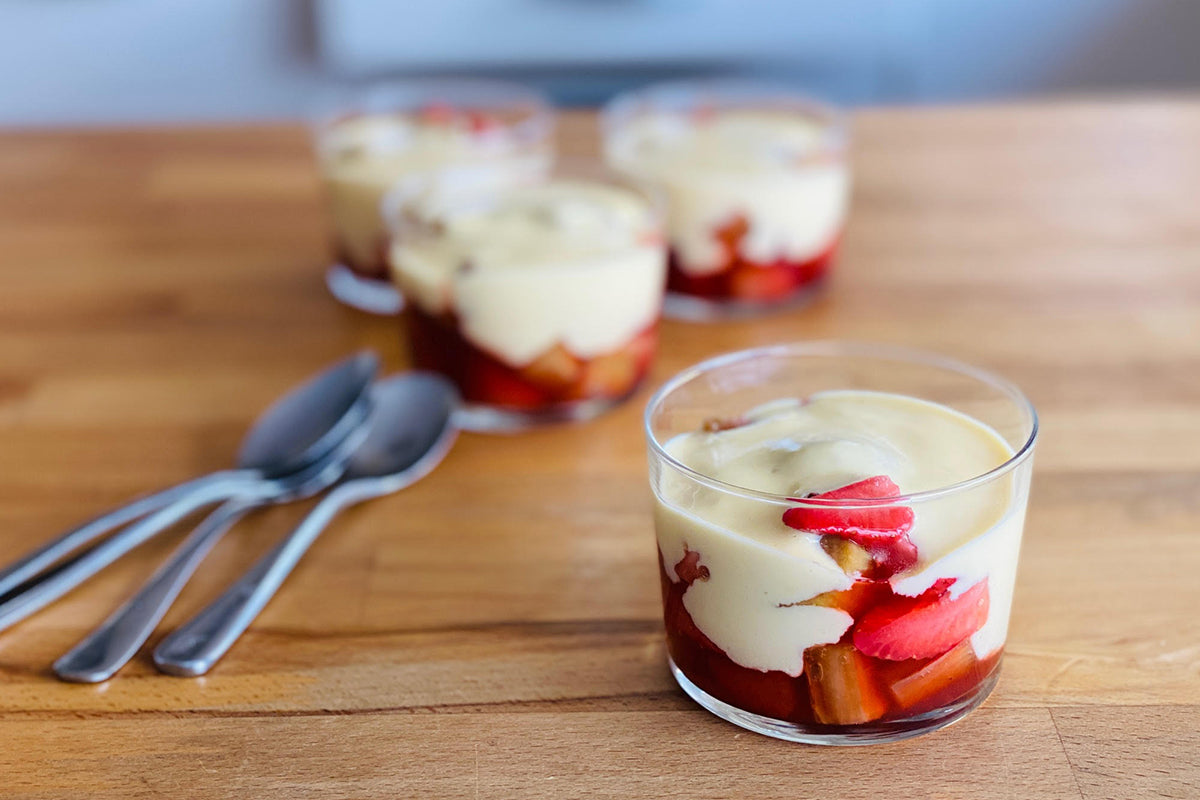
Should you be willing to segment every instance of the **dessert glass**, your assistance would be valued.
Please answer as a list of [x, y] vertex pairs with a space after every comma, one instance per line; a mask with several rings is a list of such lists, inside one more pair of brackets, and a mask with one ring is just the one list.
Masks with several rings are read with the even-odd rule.
[[386, 200], [396, 239], [389, 253], [394, 277], [408, 301], [404, 315], [413, 366], [443, 373], [456, 382], [464, 401], [458, 423], [470, 431], [515, 431], [547, 423], [589, 419], [631, 396], [645, 378], [655, 353], [665, 280], [666, 254], [658, 205], [651, 196], [612, 177], [557, 178], [537, 184], [479, 191], [425, 193], [401, 186]]
[[[744, 728], [778, 738], [816, 744], [861, 744], [898, 740], [949, 725], [980, 704], [995, 685], [1008, 624], [1037, 432], [1037, 415], [1027, 398], [1012, 384], [973, 367], [919, 351], [856, 343], [814, 342], [744, 351], [711, 359], [675, 376], [649, 401], [645, 417], [670, 669], [682, 689], [705, 709]], [[672, 439], [703, 429], [718, 437], [752, 408], [841, 390], [915, 397], [989, 432], [1000, 456], [993, 468], [952, 484], [882, 500], [843, 500], [773, 494], [727, 482], [689, 467], [672, 455]], [[780, 523], [785, 514], [863, 515], [882, 512], [907, 514], [915, 557], [882, 574], [870, 559], [853, 569], [826, 545], [847, 542]], [[888, 652], [879, 647], [880, 630], [890, 637]], [[927, 537], [935, 527], [942, 540]]]
[[666, 315], [685, 319], [704, 320], [745, 315], [809, 300], [831, 267], [841, 235], [848, 204], [850, 173], [847, 151], [848, 132], [839, 112], [786, 89], [734, 82], [667, 83], [618, 96], [602, 112], [605, 158], [613, 169], [659, 189], [667, 201], [670, 256]]
[[380, 212], [382, 199], [393, 185], [419, 176], [426, 182], [435, 181], [445, 168], [485, 173], [488, 183], [527, 182], [543, 178], [553, 164], [553, 113], [540, 95], [522, 87], [499, 82], [471, 80], [429, 79], [387, 82], [331, 94], [324, 100], [314, 128], [315, 147], [333, 225], [334, 264], [326, 272], [326, 285], [339, 300], [362, 310], [382, 314], [398, 314], [403, 301], [390, 280], [386, 257], [389, 233]]

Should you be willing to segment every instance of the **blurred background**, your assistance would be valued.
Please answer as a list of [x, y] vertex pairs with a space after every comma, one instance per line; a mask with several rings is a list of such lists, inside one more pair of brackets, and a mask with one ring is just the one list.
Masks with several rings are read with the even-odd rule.
[[0, 125], [17, 126], [265, 119], [303, 116], [315, 90], [329, 83], [386, 75], [478, 74], [515, 79], [540, 87], [563, 105], [594, 104], [632, 85], [683, 75], [734, 75], [790, 79], [829, 99], [855, 105], [939, 102], [1137, 90], [1175, 91], [1200, 88], [1200, 3], [1193, 0], [789, 0], [412, 0], [396, 3], [354, 0], [0, 0], [0, 67], [8, 77], [0, 99]]

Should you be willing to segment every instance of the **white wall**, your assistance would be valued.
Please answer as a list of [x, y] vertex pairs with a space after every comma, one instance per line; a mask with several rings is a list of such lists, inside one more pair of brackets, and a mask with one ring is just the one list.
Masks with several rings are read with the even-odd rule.
[[271, 117], [295, 116], [313, 89], [324, 80], [311, 56], [312, 47], [306, 41], [307, 7], [294, 0], [0, 0], [0, 75], [5, 76], [0, 94], [0, 123], [31, 124]]
[[341, 76], [456, 70], [496, 73], [497, 69], [548, 89], [567, 101], [595, 101], [616, 88], [671, 74], [736, 72], [781, 75], [841, 102], [862, 103], [971, 99], [1053, 92], [1121, 88], [1200, 88], [1200, 2], [1189, 0], [819, 0], [309, 0], [0, 0], [0, 125], [27, 125], [301, 117], [315, 90]]

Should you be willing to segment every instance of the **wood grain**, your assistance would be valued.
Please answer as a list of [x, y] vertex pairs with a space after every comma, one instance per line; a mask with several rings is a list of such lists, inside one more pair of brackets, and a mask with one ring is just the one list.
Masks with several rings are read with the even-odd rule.
[[[258, 623], [209, 677], [185, 681], [157, 675], [143, 656], [116, 679], [94, 688], [57, 683], [47, 665], [137, 586], [183, 532], [150, 544], [48, 610], [0, 636], [0, 777], [5, 797], [578, 797], [736, 797], [1131, 798], [1200, 796], [1200, 269], [1200, 102], [1151, 100], [864, 112], [855, 116], [856, 195], [844, 253], [829, 293], [808, 310], [719, 327], [666, 324], [653, 384], [704, 356], [753, 345], [807, 338], [856, 338], [931, 348], [1002, 372], [1028, 390], [1044, 422], [1007, 658], [998, 690], [982, 709], [952, 729], [900, 745], [837, 751], [793, 746], [745, 733], [698, 710], [675, 689], [665, 668], [639, 411], [649, 391], [597, 422], [514, 437], [464, 436], [442, 468], [410, 490], [350, 512], [320, 541]], [[355, 347], [377, 347], [393, 369], [405, 366], [396, 324], [339, 308], [321, 287], [327, 232], [309, 148], [300, 126], [0, 133], [0, 554], [5, 560], [77, 521], [136, 494], [227, 464], [252, 417], [286, 386]], [[163, 631], [197, 609], [304, 512], [295, 506], [260, 513], [219, 546], [164, 623]], [[563, 150], [579, 156], [596, 150], [592, 116], [571, 113], [563, 123]]]

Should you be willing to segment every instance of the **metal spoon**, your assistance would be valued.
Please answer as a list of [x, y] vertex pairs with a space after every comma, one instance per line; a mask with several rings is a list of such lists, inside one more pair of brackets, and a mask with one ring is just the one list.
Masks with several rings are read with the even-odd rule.
[[309, 497], [329, 487], [343, 475], [352, 454], [365, 440], [368, 428], [365, 422], [321, 461], [307, 469], [281, 479], [261, 481], [245, 492], [221, 505], [198, 526], [138, 592], [74, 647], [55, 662], [53, 669], [60, 679], [73, 682], [95, 683], [107, 680], [129, 661], [151, 634], [201, 562], [220, 538], [244, 515], [255, 508]]
[[197, 676], [208, 672], [263, 609], [309, 547], [338, 512], [347, 506], [403, 489], [430, 472], [448, 452], [458, 432], [451, 421], [458, 400], [454, 388], [444, 378], [426, 373], [410, 373], [375, 384], [371, 392], [374, 403], [367, 442], [353, 454], [343, 480], [317, 505], [295, 530], [203, 611], [166, 637], [155, 650], [154, 662], [161, 671], [180, 676]]
[[[378, 368], [378, 357], [364, 351], [329, 368], [289, 392], [266, 411], [245, 438], [239, 456], [239, 469], [217, 472], [136, 501], [73, 530], [0, 571], [0, 596], [11, 592], [32, 579], [38, 580], [0, 602], [0, 631], [55, 600], [121, 556], [200, 507], [236, 496], [265, 479], [276, 479], [305, 468], [329, 454], [355, 430], [363, 425], [371, 409], [367, 390]], [[44, 575], [50, 567], [115, 527], [147, 514], [143, 519], [127, 527], [58, 570]]]

